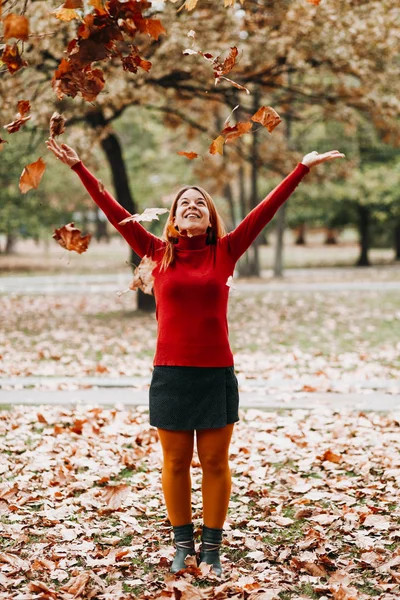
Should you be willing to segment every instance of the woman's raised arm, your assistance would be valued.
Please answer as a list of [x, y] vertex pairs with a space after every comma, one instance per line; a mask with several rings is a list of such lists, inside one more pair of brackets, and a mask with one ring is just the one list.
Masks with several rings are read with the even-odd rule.
[[45, 142], [47, 146], [59, 160], [68, 166], [77, 173], [90, 195], [97, 205], [104, 213], [109, 221], [122, 235], [137, 254], [141, 257], [145, 255], [152, 257], [156, 249], [163, 245], [161, 240], [149, 232], [138, 222], [131, 221], [124, 225], [118, 225], [122, 220], [130, 216], [130, 213], [118, 203], [110, 193], [106, 191], [96, 177], [84, 166], [75, 150], [66, 144], [58, 145], [52, 137]]
[[313, 166], [331, 160], [344, 157], [345, 155], [335, 150], [321, 154], [315, 151], [305, 155], [302, 160], [292, 172], [253, 209], [233, 231], [223, 238], [235, 262], [240, 258], [275, 214], [280, 207], [289, 197], [303, 178]]

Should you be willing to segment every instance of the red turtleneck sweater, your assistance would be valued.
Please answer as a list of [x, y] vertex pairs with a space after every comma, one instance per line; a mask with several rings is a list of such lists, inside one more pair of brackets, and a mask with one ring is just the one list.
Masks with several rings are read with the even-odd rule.
[[[229, 288], [226, 284], [228, 277], [232, 275], [237, 261], [309, 171], [308, 167], [300, 163], [257, 207], [256, 206], [234, 230], [219, 240], [216, 245], [206, 245], [207, 234], [191, 237], [180, 237], [176, 247], [176, 258], [166, 271], [160, 272], [159, 267], [154, 268], [154, 293], [157, 307], [158, 333], [154, 365], [170, 366], [225, 367], [234, 365], [228, 338], [227, 311]], [[139, 222], [130, 222], [122, 226], [117, 224], [130, 215], [107, 191], [102, 191], [97, 179], [79, 162], [71, 168], [78, 174], [89, 193], [108, 219], [140, 257], [147, 256], [158, 263], [162, 257], [165, 242], [150, 233]]]

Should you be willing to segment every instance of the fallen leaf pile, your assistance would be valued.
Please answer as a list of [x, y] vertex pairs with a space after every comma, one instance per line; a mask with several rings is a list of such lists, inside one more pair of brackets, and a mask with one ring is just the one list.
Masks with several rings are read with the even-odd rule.
[[[1, 559], [0, 594], [9, 600], [45, 598], [152, 599], [182, 598], [187, 599], [297, 600], [317, 597], [335, 600], [366, 599], [395, 600], [400, 595], [400, 435], [400, 413], [390, 415], [324, 410], [265, 413], [256, 410], [242, 411], [240, 424], [236, 424], [231, 448], [232, 490], [221, 555], [225, 577], [217, 581], [208, 568], [191, 566], [186, 574], [170, 575], [169, 566], [174, 553], [161, 490], [161, 452], [155, 429], [149, 426], [145, 408], [130, 411], [81, 406], [71, 410], [60, 407], [17, 407], [0, 415], [1, 455], [0, 511]], [[192, 464], [193, 486], [193, 515], [197, 536], [201, 525], [201, 471], [196, 453]]]

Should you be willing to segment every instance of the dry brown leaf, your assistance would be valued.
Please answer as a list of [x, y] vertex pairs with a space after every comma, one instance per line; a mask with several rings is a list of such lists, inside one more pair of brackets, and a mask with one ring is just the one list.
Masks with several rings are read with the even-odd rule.
[[152, 294], [153, 287], [154, 281], [154, 277], [152, 273], [157, 264], [157, 263], [146, 256], [144, 256], [138, 266], [134, 271], [133, 280], [128, 288], [134, 291], [140, 289], [147, 294]]
[[65, 0], [64, 4], [62, 6], [63, 8], [70, 9], [83, 8], [83, 0]]
[[60, 20], [65, 22], [69, 22], [75, 19], [80, 19], [80, 17], [76, 10], [68, 8], [63, 8], [65, 7], [61, 6], [53, 13], [56, 18]]
[[24, 123], [25, 123], [29, 120], [30, 120], [31, 116], [30, 115], [26, 117], [19, 117], [17, 116], [15, 120], [7, 125], [3, 127], [9, 132], [7, 133], [14, 133], [18, 131]]
[[262, 125], [267, 128], [270, 133], [277, 127], [282, 120], [276, 111], [271, 107], [267, 106], [263, 106], [258, 109], [258, 111], [251, 117], [251, 121], [258, 122]]
[[139, 222], [141, 221], [146, 222], [150, 222], [153, 220], [159, 220], [158, 215], [167, 213], [169, 209], [161, 208], [146, 208], [142, 213], [138, 213], [126, 218], [119, 223], [119, 225], [123, 225], [129, 222], [134, 221]]
[[319, 457], [322, 461], [327, 461], [335, 463], [339, 463], [342, 461], [342, 457], [340, 455], [336, 454], [329, 449], [325, 451], [323, 455]]
[[17, 105], [18, 113], [19, 113], [21, 117], [23, 117], [31, 110], [31, 106], [29, 100], [20, 100]]
[[19, 184], [19, 188], [22, 193], [26, 193], [30, 190], [34, 188], [38, 188], [46, 167], [46, 164], [41, 157], [38, 160], [24, 167], [23, 171], [20, 178]]
[[50, 588], [43, 582], [38, 581], [34, 581], [29, 583], [29, 589], [30, 591], [42, 594], [45, 593], [45, 597], [46, 599], [53, 598], [57, 598], [59, 593], [55, 590]]
[[306, 0], [307, 2], [316, 6], [318, 6], [320, 4], [321, 0]]
[[110, 510], [116, 510], [120, 509], [124, 501], [128, 496], [131, 490], [130, 486], [126, 484], [118, 484], [120, 485], [108, 486], [104, 488], [104, 493], [103, 498], [107, 504], [107, 508]]
[[220, 135], [215, 139], [214, 139], [210, 146], [209, 151], [209, 153], [215, 155], [213, 154], [219, 153], [217, 154], [223, 155], [223, 147], [225, 143], [225, 139], [224, 136]]
[[191, 160], [192, 160], [198, 157], [198, 154], [195, 152], [190, 152], [180, 151], [176, 153], [179, 155], [184, 156]]
[[6, 41], [11, 38], [15, 38], [23, 41], [27, 41], [29, 37], [29, 22], [27, 18], [23, 15], [17, 15], [13, 13], [9, 13], [3, 20], [3, 24], [4, 28], [3, 37]]
[[74, 595], [75, 598], [81, 596], [84, 591], [86, 586], [89, 581], [90, 577], [90, 573], [84, 572], [77, 576], [70, 579], [67, 584], [66, 584], [60, 588], [70, 594]]
[[81, 231], [75, 227], [73, 222], [58, 229], [56, 229], [52, 237], [64, 248], [71, 251], [75, 251], [80, 254], [86, 251], [90, 242], [91, 238], [91, 233], [82, 236]]
[[228, 126], [230, 125], [225, 126], [221, 133], [221, 135], [225, 136], [225, 143], [230, 143], [234, 141], [239, 137], [249, 132], [252, 128], [252, 122], [239, 122], [232, 126]]
[[6, 44], [3, 50], [1, 57], [1, 61], [6, 65], [9, 72], [13, 74], [28, 64], [21, 56], [17, 45], [16, 43], [12, 45]]
[[50, 120], [50, 137], [53, 138], [57, 136], [62, 135], [65, 131], [65, 119], [62, 115], [57, 112], [54, 112], [51, 117]]

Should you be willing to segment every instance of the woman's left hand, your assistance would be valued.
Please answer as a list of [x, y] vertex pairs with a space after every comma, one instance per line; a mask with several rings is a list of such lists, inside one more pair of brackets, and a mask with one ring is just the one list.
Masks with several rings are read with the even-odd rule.
[[322, 154], [319, 154], [317, 151], [313, 151], [305, 155], [301, 161], [302, 164], [310, 168], [318, 164], [339, 158], [344, 158], [345, 155], [336, 150], [332, 150]]

